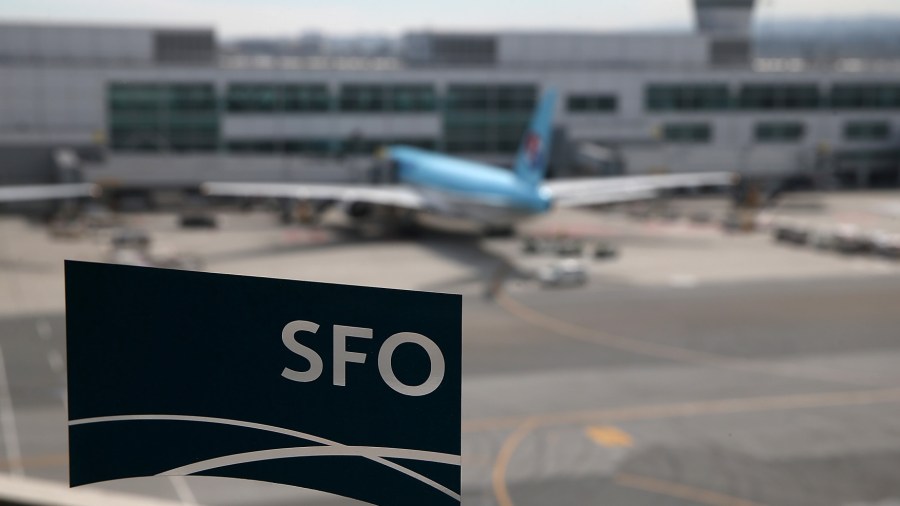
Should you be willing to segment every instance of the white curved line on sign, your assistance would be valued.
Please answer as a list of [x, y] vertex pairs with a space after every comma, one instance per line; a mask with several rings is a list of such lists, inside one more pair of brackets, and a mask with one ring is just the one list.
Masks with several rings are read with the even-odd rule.
[[[148, 415], [122, 415], [86, 418], [69, 421], [70, 426], [86, 425], [90, 424], [127, 421], [182, 421], [207, 423], [248, 428], [281, 434], [314, 442], [339, 449], [354, 448], [370, 449], [379, 447], [349, 447], [340, 443], [318, 436], [290, 429], [253, 422], [220, 418], [189, 415], [172, 415], [150, 414]], [[351, 455], [358, 455], [400, 472], [432, 487], [459, 501], [462, 497], [458, 493], [425, 476], [370, 452], [366, 451], [365, 454], [355, 453]], [[426, 455], [430, 458], [416, 460], [426, 460], [454, 465], [461, 465], [461, 457], [457, 455], [417, 450], [385, 448], [382, 449], [398, 452], [413, 452]], [[408, 456], [389, 455], [388, 457], [414, 459]], [[171, 470], [159, 474], [174, 474]]]
[[228, 466], [270, 460], [300, 457], [331, 456], [356, 456], [370, 458], [395, 458], [458, 465], [458, 457], [440, 453], [398, 448], [354, 446], [308, 446], [263, 450], [223, 456], [194, 463], [159, 473], [161, 475], [188, 475]]

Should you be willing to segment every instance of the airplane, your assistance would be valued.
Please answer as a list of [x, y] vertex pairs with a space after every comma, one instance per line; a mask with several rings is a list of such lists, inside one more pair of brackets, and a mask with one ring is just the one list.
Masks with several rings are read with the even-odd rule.
[[301, 202], [340, 203], [351, 217], [360, 218], [370, 215], [373, 209], [401, 210], [410, 213], [428, 213], [475, 222], [490, 234], [512, 231], [514, 225], [528, 218], [545, 213], [556, 207], [572, 207], [642, 200], [657, 197], [661, 190], [680, 188], [732, 185], [733, 174], [724, 172], [690, 173], [683, 174], [544, 180], [550, 152], [556, 92], [552, 89], [545, 92], [538, 103], [516, 156], [513, 170], [403, 145], [391, 145], [382, 150], [382, 158], [387, 161], [387, 182], [382, 184], [339, 184], [208, 182], [202, 185], [202, 192], [209, 196], [286, 199]]

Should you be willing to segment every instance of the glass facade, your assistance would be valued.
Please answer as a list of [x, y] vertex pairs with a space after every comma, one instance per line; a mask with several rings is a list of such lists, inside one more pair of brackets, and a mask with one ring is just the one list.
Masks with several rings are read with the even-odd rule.
[[647, 110], [656, 112], [665, 111], [708, 111], [729, 109], [730, 103], [729, 90], [727, 85], [722, 83], [709, 83], [707, 84], [649, 84], [645, 92], [645, 106]]
[[426, 112], [436, 110], [437, 106], [436, 94], [432, 85], [426, 84], [394, 84], [390, 85], [370, 84], [348, 84], [341, 86], [339, 104], [340, 111], [355, 112]]
[[[535, 106], [539, 87], [532, 83], [477, 84], [452, 82], [440, 98], [433, 84], [411, 83], [343, 83], [335, 95], [325, 83], [230, 82], [223, 96], [218, 96], [213, 82], [113, 82], [107, 87], [108, 136], [111, 149], [123, 151], [174, 152], [213, 151], [222, 147], [236, 153], [332, 154], [341, 153], [368, 154], [385, 144], [402, 143], [454, 153], [515, 153]], [[836, 83], [823, 92], [816, 83], [746, 83], [733, 87], [721, 82], [699, 83], [652, 83], [645, 90], [644, 98], [647, 111], [662, 112], [716, 111], [729, 109], [776, 112], [809, 109], [881, 109], [900, 108], [900, 83]], [[281, 137], [267, 140], [239, 139], [221, 140], [221, 113], [233, 114], [252, 113], [383, 113], [430, 112], [441, 115], [443, 138], [370, 139], [336, 138], [292, 139]], [[565, 109], [573, 114], [616, 113], [620, 98], [611, 93], [577, 93], [566, 96]], [[754, 127], [754, 139], [761, 143], [796, 142], [805, 138], [806, 129], [802, 122], [773, 122], [761, 122]], [[672, 143], [710, 143], [714, 133], [710, 124], [691, 122], [662, 125], [659, 138]], [[889, 121], [850, 121], [842, 129], [846, 141], [885, 141], [893, 134]]]
[[373, 139], [364, 138], [360, 139], [346, 139], [336, 144], [338, 151], [344, 154], [363, 155], [371, 155], [377, 152], [381, 148], [388, 145], [406, 145], [431, 150], [436, 149], [437, 143], [435, 139], [423, 138], [405, 138]]
[[742, 86], [739, 92], [738, 103], [741, 109], [750, 110], [794, 110], [819, 108], [823, 103], [821, 92], [816, 84], [748, 84]]
[[613, 113], [617, 111], [618, 101], [615, 95], [601, 94], [599, 95], [569, 95], [567, 99], [567, 111], [574, 113]]
[[683, 143], [687, 144], [694, 143], [706, 143], [710, 141], [712, 137], [712, 129], [710, 125], [703, 123], [674, 123], [664, 125], [662, 129], [662, 134], [664, 141], [672, 143]]
[[444, 149], [449, 152], [458, 153], [515, 153], [527, 126], [536, 103], [537, 87], [533, 85], [489, 85], [451, 84], [448, 88], [443, 111]]
[[815, 109], [822, 108], [845, 109], [871, 109], [900, 108], [900, 83], [842, 83], [833, 85], [825, 94], [816, 83], [750, 83], [741, 85], [736, 95], [732, 94], [725, 83], [691, 84], [657, 84], [648, 84], [645, 93], [645, 107], [647, 111], [657, 112], [672, 111], [702, 111], [723, 110], [733, 108], [762, 111]]
[[886, 140], [890, 137], [891, 131], [890, 124], [885, 121], [856, 121], [847, 123], [844, 127], [844, 138], [849, 141], [882, 141]]
[[235, 83], [228, 86], [226, 98], [227, 110], [233, 113], [248, 113], [287, 112], [291, 113], [314, 112], [323, 112], [329, 110], [331, 101], [326, 84], [277, 84], [255, 83]]
[[840, 83], [831, 87], [831, 104], [834, 109], [873, 109], [900, 108], [900, 84], [852, 83]]
[[316, 155], [328, 155], [332, 150], [332, 143], [327, 140], [321, 139], [233, 139], [228, 141], [226, 148], [230, 153], [243, 154], [295, 154], [315, 156]]
[[794, 122], [769, 122], [756, 125], [754, 133], [754, 137], [757, 142], [766, 143], [793, 142], [800, 141], [804, 137], [805, 131], [805, 127], [802, 123]]
[[112, 83], [108, 90], [108, 110], [110, 147], [115, 150], [152, 152], [161, 151], [214, 151], [219, 145], [219, 116], [215, 91], [212, 83]]

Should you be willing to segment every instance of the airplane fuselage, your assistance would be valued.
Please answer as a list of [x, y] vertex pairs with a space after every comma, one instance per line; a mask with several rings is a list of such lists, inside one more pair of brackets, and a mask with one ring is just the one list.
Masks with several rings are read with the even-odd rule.
[[388, 149], [390, 159], [396, 164], [396, 176], [399, 182], [418, 188], [428, 200], [429, 206], [435, 212], [497, 226], [507, 226], [534, 215], [546, 212], [551, 206], [550, 196], [538, 186], [527, 183], [508, 170], [490, 165], [443, 155], [407, 146], [393, 146]]

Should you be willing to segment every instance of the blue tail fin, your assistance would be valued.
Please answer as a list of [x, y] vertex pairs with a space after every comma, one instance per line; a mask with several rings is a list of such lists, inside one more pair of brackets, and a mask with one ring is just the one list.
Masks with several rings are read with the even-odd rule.
[[516, 157], [514, 169], [519, 179], [536, 187], [543, 179], [549, 159], [553, 128], [553, 119], [556, 102], [556, 92], [552, 90], [546, 90], [541, 98], [534, 113]]

